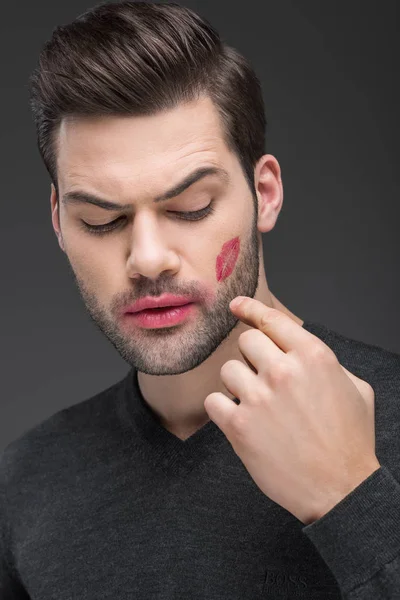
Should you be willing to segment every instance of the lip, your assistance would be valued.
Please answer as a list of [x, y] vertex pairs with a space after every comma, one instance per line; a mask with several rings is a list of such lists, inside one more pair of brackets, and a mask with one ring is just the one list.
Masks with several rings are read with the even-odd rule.
[[127, 313], [125, 317], [124, 324], [126, 326], [137, 326], [143, 329], [153, 329], [170, 328], [187, 320], [194, 314], [195, 303], [187, 303], [189, 304], [172, 306], [164, 308], [159, 308], [159, 310], [144, 310], [133, 313]]
[[148, 296], [140, 299], [134, 303], [126, 307], [124, 313], [135, 313], [147, 309], [164, 307], [175, 306], [179, 306], [190, 303], [194, 301], [194, 299], [190, 297], [181, 296], [177, 296], [170, 294], [164, 294], [157, 298]]

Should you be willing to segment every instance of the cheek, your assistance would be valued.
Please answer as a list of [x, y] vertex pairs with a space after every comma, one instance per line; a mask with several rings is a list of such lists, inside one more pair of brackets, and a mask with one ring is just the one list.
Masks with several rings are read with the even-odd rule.
[[225, 280], [232, 272], [238, 259], [240, 247], [240, 242], [239, 237], [236, 237], [231, 240], [227, 241], [222, 247], [221, 251], [217, 257], [216, 262], [216, 277], [218, 282]]

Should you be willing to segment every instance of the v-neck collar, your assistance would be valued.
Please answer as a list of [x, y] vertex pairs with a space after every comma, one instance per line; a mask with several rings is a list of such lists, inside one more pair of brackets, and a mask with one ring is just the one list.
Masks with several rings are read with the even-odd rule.
[[142, 448], [152, 464], [156, 464], [171, 472], [180, 472], [188, 470], [221, 444], [226, 443], [226, 437], [216, 424], [210, 420], [186, 439], [182, 440], [162, 426], [156, 415], [144, 399], [138, 383], [138, 371], [132, 367], [125, 378], [126, 385], [123, 400], [125, 404], [125, 411], [140, 438]]
[[[138, 382], [138, 372], [133, 366], [124, 379], [125, 383], [123, 398], [124, 411], [140, 438], [143, 450], [154, 465], [158, 465], [170, 472], [187, 471], [210, 453], [216, 451], [224, 444], [229, 443], [225, 435], [211, 419], [186, 439], [181, 439], [163, 427], [155, 414], [143, 397]], [[302, 327], [325, 341], [328, 330], [325, 326], [305, 319]]]

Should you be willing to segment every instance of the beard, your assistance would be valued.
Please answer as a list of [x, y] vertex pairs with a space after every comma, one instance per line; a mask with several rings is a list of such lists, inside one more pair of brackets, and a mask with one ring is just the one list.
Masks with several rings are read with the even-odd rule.
[[[67, 255], [69, 266], [79, 292], [90, 317], [96, 326], [106, 337], [125, 361], [139, 372], [150, 375], [178, 375], [196, 368], [213, 354], [216, 349], [225, 341], [239, 321], [232, 313], [229, 307], [230, 301], [237, 296], [254, 297], [258, 288], [260, 261], [259, 252], [260, 248], [257, 225], [257, 205], [253, 202], [253, 217], [250, 230], [240, 248], [239, 256], [233, 271], [219, 287], [216, 299], [211, 308], [201, 303], [196, 304], [194, 317], [171, 327], [148, 329], [133, 326], [122, 328], [117, 319], [110, 316], [110, 311], [105, 310], [99, 303], [96, 296], [74, 270]], [[151, 296], [159, 296], [165, 292], [196, 297], [202, 296], [197, 288], [188, 286], [184, 289], [173, 289], [174, 282], [165, 271], [150, 289], [147, 279], [142, 287], [137, 283], [136, 297]]]

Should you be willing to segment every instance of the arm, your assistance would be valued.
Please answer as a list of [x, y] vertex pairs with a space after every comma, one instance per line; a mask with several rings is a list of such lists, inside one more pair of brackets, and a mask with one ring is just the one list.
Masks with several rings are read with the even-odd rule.
[[303, 533], [309, 538], [331, 570], [338, 583], [344, 600], [395, 600], [400, 598], [400, 484], [394, 477], [387, 467], [383, 465], [321, 518], [302, 528]]
[[10, 563], [9, 555], [10, 551], [9, 536], [9, 521], [7, 516], [6, 499], [6, 492], [5, 461], [0, 460], [0, 600], [30, 600], [29, 596], [19, 581], [16, 573], [14, 573]]

